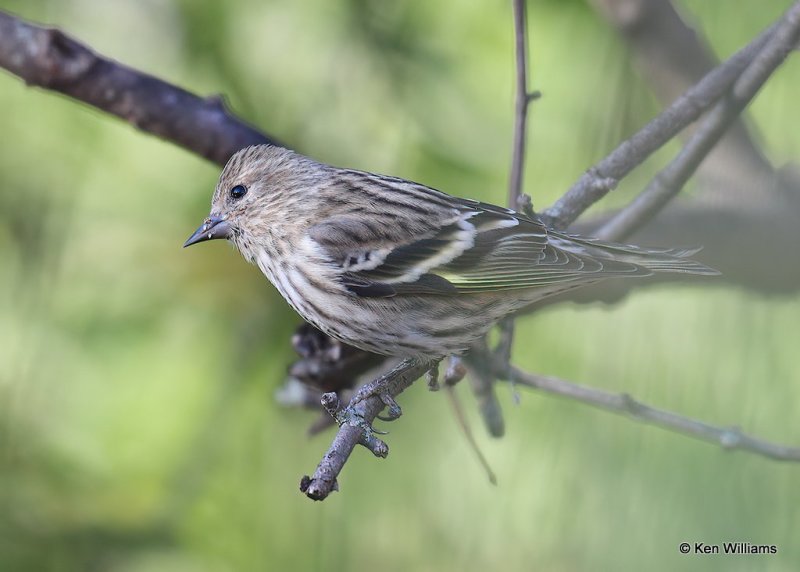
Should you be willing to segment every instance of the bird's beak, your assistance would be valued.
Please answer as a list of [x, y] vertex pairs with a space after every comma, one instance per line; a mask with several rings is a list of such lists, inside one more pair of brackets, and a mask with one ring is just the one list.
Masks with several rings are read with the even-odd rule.
[[183, 246], [184, 248], [200, 242], [208, 240], [228, 238], [231, 233], [231, 226], [227, 221], [218, 216], [209, 216], [204, 222], [188, 239]]

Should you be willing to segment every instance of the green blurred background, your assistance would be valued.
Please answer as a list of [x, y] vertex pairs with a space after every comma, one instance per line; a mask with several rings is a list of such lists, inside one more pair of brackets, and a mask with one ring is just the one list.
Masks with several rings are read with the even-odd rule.
[[[500, 480], [491, 487], [464, 441], [444, 395], [428, 393], [421, 382], [401, 397], [405, 416], [391, 427], [389, 459], [380, 462], [357, 450], [339, 481], [343, 491], [314, 504], [296, 490], [300, 475], [312, 471], [333, 434], [307, 439], [305, 432], [314, 414], [280, 408], [272, 397], [293, 357], [288, 338], [299, 320], [262, 276], [223, 242], [183, 251], [180, 244], [205, 216], [219, 168], [89, 108], [0, 74], [0, 316], [0, 571], [44, 571], [459, 570], [796, 570], [800, 561], [800, 468], [721, 449], [575, 404], [524, 392], [517, 407], [508, 388], [500, 387], [508, 434], [501, 441], [487, 439], [465, 385], [459, 389], [484, 452]], [[206, 0], [0, 0], [0, 8], [66, 30], [104, 54], [202, 94], [225, 93], [236, 113], [299, 150], [327, 162], [408, 177], [459, 195], [504, 202], [514, 99], [510, 2], [449, 0], [439, 2]], [[638, 292], [615, 307], [562, 305], [520, 321], [515, 354], [520, 366], [612, 390], [628, 392], [651, 404], [788, 443], [800, 443], [800, 377], [795, 358], [800, 342], [800, 299], [769, 299], [725, 287], [667, 287]], [[532, 108], [526, 186], [538, 206], [550, 203], [590, 164], [656, 112], [659, 106], [635, 73], [619, 37], [582, 1], [544, 0], [529, 2], [533, 86], [545, 94]], [[738, 0], [696, 0], [683, 4], [720, 55], [730, 54], [781, 13], [788, 1]], [[778, 163], [800, 158], [796, 118], [800, 65], [795, 55], [751, 107], [767, 153]], [[777, 556], [681, 556], [681, 541], [770, 543], [778, 546]], [[602, 206], [621, 204], [654, 172], [657, 161], [638, 172]]]

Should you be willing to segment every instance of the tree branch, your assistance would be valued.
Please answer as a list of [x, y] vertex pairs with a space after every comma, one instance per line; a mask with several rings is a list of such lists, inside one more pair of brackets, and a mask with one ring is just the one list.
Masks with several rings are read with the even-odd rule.
[[[334, 490], [338, 489], [337, 478], [356, 445], [362, 443], [378, 457], [386, 457], [388, 453], [388, 446], [365, 430], [363, 424], [370, 425], [386, 405], [378, 396], [372, 396], [354, 405], [354, 413], [359, 419], [359, 423], [343, 422], [340, 427], [331, 445], [321, 461], [312, 477], [304, 476], [301, 481], [300, 488], [312, 500], [323, 500]], [[388, 392], [395, 397], [409, 387], [431, 367], [430, 362], [424, 362], [402, 371], [394, 370], [385, 375], [393, 380]], [[325, 394], [330, 396], [335, 394]]]
[[619, 146], [609, 155], [591, 168], [551, 207], [543, 213], [547, 222], [558, 229], [569, 225], [590, 206], [599, 200], [615, 187], [621, 179], [684, 128], [694, 121], [726, 93], [732, 84], [755, 57], [775, 31], [774, 24], [750, 43], [708, 74], [638, 132]]
[[739, 116], [771, 75], [790, 53], [800, 37], [800, 3], [796, 3], [787, 13], [772, 37], [734, 83], [730, 91], [712, 110], [673, 161], [657, 174], [640, 195], [595, 233], [598, 238], [618, 241], [640, 228], [659, 212], [670, 200], [676, 196], [706, 156], [714, 147], [729, 127]]
[[[668, 105], [717, 65], [718, 61], [705, 40], [678, 11], [670, 0], [593, 0], [591, 2], [624, 39], [632, 52], [640, 72], [664, 106]], [[704, 161], [701, 171], [709, 179], [723, 182], [728, 193], [730, 184], [740, 180], [751, 172], [768, 172], [773, 170], [749, 132], [753, 128], [748, 126], [738, 117], [724, 137]]]
[[0, 66], [23, 79], [27, 84], [59, 92], [121, 118], [141, 130], [177, 144], [220, 165], [224, 165], [232, 154], [246, 146], [265, 143], [279, 145], [276, 140], [259, 132], [228, 112], [221, 97], [202, 98], [154, 77], [132, 69], [96, 54], [87, 47], [59, 31], [27, 23], [0, 10]]
[[[638, 229], [646, 222], [678, 192], [725, 131], [739, 116], [741, 112], [797, 43], [800, 35], [800, 3], [796, 3], [788, 12], [765, 46], [754, 54], [754, 58], [743, 71], [730, 90], [701, 125], [675, 160], [663, 170], [639, 198], [596, 233], [600, 238], [619, 239]], [[627, 395], [618, 395], [577, 385], [557, 378], [528, 374], [510, 366], [507, 371], [509, 380], [614, 412], [625, 414], [639, 421], [650, 423], [731, 449], [740, 449], [778, 460], [800, 461], [800, 448], [779, 445], [745, 434], [738, 429], [717, 427], [673, 413], [657, 409], [639, 402]]]
[[627, 394], [617, 394], [576, 384], [554, 377], [528, 373], [506, 364], [499, 364], [497, 375], [548, 394], [560, 396], [611, 412], [621, 414], [638, 421], [651, 424], [701, 440], [717, 444], [728, 450], [740, 449], [777, 460], [785, 461], [800, 462], [800, 448], [780, 445], [751, 436], [734, 427], [726, 428], [715, 426], [641, 403]]
[[[486, 430], [491, 437], [501, 438], [505, 432], [505, 425], [502, 410], [495, 390], [497, 379], [489, 366], [491, 359], [485, 359], [484, 354], [490, 354], [484, 341], [481, 346], [466, 354], [463, 360], [468, 370], [470, 386], [477, 403], [479, 412], [483, 420]], [[493, 351], [495, 357], [507, 363], [510, 356], [510, 344], [508, 344], [508, 352]]]
[[515, 210], [532, 210], [532, 205], [528, 202], [523, 202], [523, 193], [522, 188], [527, 137], [527, 125], [528, 109], [532, 100], [540, 96], [538, 92], [532, 93], [528, 91], [527, 73], [528, 75], [527, 52], [528, 48], [527, 31], [526, 0], [513, 0], [513, 7], [515, 42], [516, 83], [514, 132], [512, 151], [512, 160], [509, 179], [509, 192], [508, 201], [509, 207]]

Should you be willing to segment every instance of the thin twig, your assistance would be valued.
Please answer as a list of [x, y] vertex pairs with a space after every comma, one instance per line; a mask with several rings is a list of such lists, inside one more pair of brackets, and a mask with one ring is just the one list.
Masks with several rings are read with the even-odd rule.
[[795, 46], [800, 36], [800, 1], [786, 13], [782, 22], [772, 37], [733, 85], [729, 93], [712, 110], [673, 161], [668, 164], [629, 205], [622, 209], [595, 234], [599, 239], [618, 240], [628, 236], [643, 226], [665, 206], [678, 193], [726, 131]]
[[496, 476], [480, 448], [472, 432], [455, 389], [452, 385], [445, 385], [445, 390], [453, 408], [455, 417], [471, 448], [474, 452], [480, 464], [484, 469], [491, 484], [497, 485], [497, 480]]
[[59, 92], [121, 118], [141, 130], [172, 142], [221, 165], [236, 151], [249, 145], [268, 143], [279, 144], [274, 138], [266, 136], [228, 112], [221, 97], [202, 98], [161, 80], [95, 54], [92, 50], [58, 30], [46, 28], [27, 23], [0, 10], [0, 66], [19, 76], [28, 84]]
[[527, 76], [528, 72], [527, 55], [528, 48], [527, 31], [526, 0], [513, 0], [513, 10], [515, 42], [516, 83], [515, 116], [511, 165], [509, 179], [508, 204], [511, 209], [518, 210], [523, 206], [521, 200], [526, 146], [527, 142], [527, 124], [528, 110], [530, 103], [536, 96], [528, 91], [528, 85]]
[[505, 434], [505, 424], [501, 406], [497, 397], [495, 389], [497, 378], [491, 370], [491, 364], [495, 359], [505, 364], [509, 361], [498, 354], [494, 354], [487, 348], [484, 341], [475, 346], [462, 358], [469, 373], [470, 386], [478, 405], [478, 409], [488, 433], [491, 437], [500, 438]]
[[761, 50], [776, 28], [775, 23], [750, 43], [708, 74], [638, 132], [618, 146], [612, 153], [589, 169], [557, 202], [543, 213], [543, 217], [552, 227], [563, 228], [569, 225], [588, 208], [615, 187], [621, 179], [684, 128], [695, 120], [725, 94], [733, 83]]
[[[512, 153], [512, 159], [509, 176], [508, 206], [513, 209], [533, 216], [534, 212], [531, 196], [523, 193], [522, 188], [527, 140], [527, 127], [528, 109], [532, 100], [538, 97], [538, 93], [530, 93], [528, 87], [528, 50], [526, 0], [512, 0], [513, 8], [515, 46], [516, 81], [515, 115]], [[515, 326], [513, 316], [500, 321], [501, 338], [495, 350], [502, 359], [509, 360], [513, 346]], [[487, 427], [497, 426], [496, 422], [486, 420]], [[499, 413], [499, 406], [491, 410]], [[488, 378], [490, 383], [494, 383], [494, 379]]]
[[518, 383], [546, 393], [563, 397], [614, 413], [622, 414], [639, 421], [651, 424], [701, 440], [717, 444], [728, 450], [739, 449], [777, 460], [800, 462], [800, 447], [791, 447], [773, 443], [746, 434], [736, 427], [718, 427], [674, 413], [649, 406], [636, 400], [627, 394], [617, 394], [577, 384], [553, 377], [527, 373], [513, 366], [501, 366], [497, 373]]

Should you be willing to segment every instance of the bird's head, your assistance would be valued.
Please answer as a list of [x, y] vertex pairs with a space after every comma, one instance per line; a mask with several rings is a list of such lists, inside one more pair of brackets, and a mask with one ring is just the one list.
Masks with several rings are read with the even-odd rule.
[[297, 211], [300, 202], [304, 195], [303, 188], [313, 187], [312, 179], [320, 166], [310, 159], [283, 148], [270, 145], [258, 145], [242, 149], [231, 157], [220, 176], [212, 200], [210, 214], [185, 243], [184, 247], [208, 240], [219, 239], [230, 239], [249, 259], [251, 247], [258, 244]]

